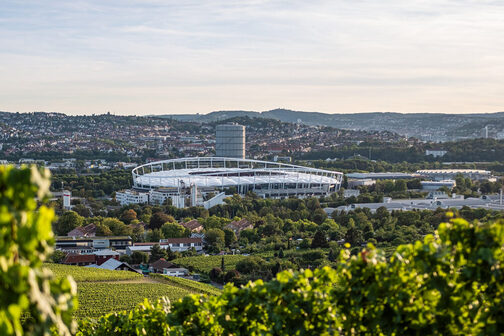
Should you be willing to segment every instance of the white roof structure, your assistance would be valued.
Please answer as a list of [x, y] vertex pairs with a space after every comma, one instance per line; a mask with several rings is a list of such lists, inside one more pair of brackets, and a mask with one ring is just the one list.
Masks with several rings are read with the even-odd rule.
[[177, 188], [189, 186], [193, 184], [201, 188], [210, 187], [226, 187], [242, 185], [255, 185], [276, 183], [287, 184], [311, 184], [340, 185], [343, 173], [338, 172], [280, 163], [255, 160], [214, 157], [194, 157], [160, 161], [142, 165], [132, 170], [134, 185], [138, 188]]
[[116, 256], [121, 255], [117, 252], [109, 249], [103, 249], [105, 250], [100, 250], [92, 253], [95, 255], [100, 256]]

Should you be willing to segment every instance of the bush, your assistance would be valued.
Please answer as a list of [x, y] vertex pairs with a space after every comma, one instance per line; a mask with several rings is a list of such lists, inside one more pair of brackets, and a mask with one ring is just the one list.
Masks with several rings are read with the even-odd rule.
[[42, 264], [50, 255], [54, 241], [51, 225], [54, 215], [54, 211], [43, 205], [37, 210], [36, 197], [44, 203], [47, 198], [49, 183], [49, 171], [39, 171], [35, 167], [18, 169], [8, 166], [0, 166], [0, 303], [0, 335], [7, 335], [36, 334], [36, 335], [49, 334], [50, 330], [56, 331], [59, 335], [70, 335], [73, 328], [72, 314], [76, 307], [76, 289], [74, 281], [68, 277], [54, 279], [51, 271], [42, 268]]
[[214, 268], [209, 272], [209, 276], [211, 280], [218, 283], [222, 283], [223, 279], [223, 273], [221, 269], [222, 268]]
[[313, 271], [307, 270], [300, 272], [285, 271], [278, 274], [275, 280], [265, 283], [260, 280], [239, 288], [227, 284], [221, 296], [205, 297], [192, 295], [174, 303], [169, 314], [163, 305], [152, 306], [146, 303], [138, 307], [135, 311], [109, 314], [95, 323], [87, 321], [81, 325], [80, 335], [107, 335], [118, 330], [125, 334], [157, 334], [161, 331], [170, 335], [295, 335], [374, 334], [396, 335], [415, 334], [458, 335], [462, 334], [481, 335], [504, 333], [504, 305], [502, 301], [504, 294], [504, 249], [504, 221], [489, 224], [469, 223], [459, 218], [439, 226], [439, 238], [428, 234], [423, 241], [398, 247], [388, 261], [383, 253], [370, 245], [353, 257], [347, 249], [341, 252], [336, 270], [326, 267]]

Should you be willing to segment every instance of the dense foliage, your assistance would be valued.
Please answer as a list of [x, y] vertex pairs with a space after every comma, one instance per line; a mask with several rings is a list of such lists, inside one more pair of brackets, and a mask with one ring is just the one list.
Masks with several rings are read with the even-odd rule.
[[342, 146], [336, 146], [330, 150], [312, 151], [305, 153], [300, 153], [297, 158], [305, 160], [324, 160], [328, 158], [346, 159], [358, 155], [366, 157], [370, 159], [385, 161], [393, 163], [408, 162], [413, 163], [441, 161], [442, 162], [490, 162], [498, 158], [504, 157], [504, 140], [486, 139], [472, 139], [463, 141], [449, 142], [445, 142], [440, 146], [449, 153], [440, 158], [425, 155], [426, 149], [438, 148], [440, 145], [429, 143], [426, 144], [419, 142], [412, 146], [406, 141], [393, 143], [376, 141], [372, 142], [364, 141], [359, 144], [355, 144]]
[[39, 335], [46, 334], [52, 329], [57, 330], [60, 335], [69, 335], [72, 329], [72, 313], [78, 304], [74, 297], [76, 289], [73, 281], [67, 277], [55, 279], [50, 271], [42, 268], [42, 264], [46, 259], [52, 250], [53, 238], [51, 227], [51, 222], [54, 217], [54, 211], [43, 205], [35, 211], [37, 207], [36, 196], [40, 200], [46, 200], [49, 185], [48, 172], [30, 168], [15, 169], [10, 166], [0, 166], [0, 335], [20, 335], [24, 333]]
[[260, 280], [240, 288], [227, 285], [221, 296], [205, 297], [193, 295], [169, 305], [144, 303], [132, 311], [106, 315], [95, 322], [87, 321], [81, 324], [79, 335], [107, 335], [118, 332], [124, 335], [156, 334], [185, 335], [298, 335], [375, 334], [402, 335], [406, 334], [473, 335], [498, 334], [504, 332], [503, 314], [504, 276], [503, 261], [504, 221], [483, 224], [478, 222], [469, 223], [459, 218], [440, 225], [437, 236], [427, 235], [422, 241], [398, 247], [390, 259], [386, 260], [384, 253], [370, 245], [357, 255], [351, 256], [348, 250], [341, 252], [337, 269], [324, 268], [299, 272], [286, 271], [278, 274], [275, 280], [265, 283]]

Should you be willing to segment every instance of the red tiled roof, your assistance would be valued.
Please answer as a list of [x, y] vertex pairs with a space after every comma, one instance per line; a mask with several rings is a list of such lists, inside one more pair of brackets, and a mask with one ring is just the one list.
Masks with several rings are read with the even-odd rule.
[[78, 263], [94, 263], [96, 259], [96, 256], [92, 254], [91, 255], [83, 254], [84, 255], [76, 254], [70, 254], [65, 257], [63, 263], [67, 264]]
[[155, 269], [171, 268], [175, 266], [174, 264], [168, 261], [167, 261], [163, 258], [160, 259], [149, 265]]
[[180, 225], [181, 225], [188, 229], [193, 230], [203, 226], [195, 219], [194, 219], [187, 222], [181, 222]]
[[227, 225], [227, 227], [232, 229], [236, 231], [241, 231], [247, 228], [252, 226], [252, 224], [246, 219], [242, 219], [238, 221], [234, 221]]
[[90, 236], [94, 236], [96, 233], [96, 225], [92, 224], [88, 224], [90, 225], [78, 227], [68, 233], [67, 236], [76, 236], [81, 237]]

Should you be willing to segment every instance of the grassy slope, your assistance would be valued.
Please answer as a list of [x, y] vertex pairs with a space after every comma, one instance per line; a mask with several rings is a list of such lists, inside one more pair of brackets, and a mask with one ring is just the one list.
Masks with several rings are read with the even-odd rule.
[[221, 260], [223, 256], [224, 258], [225, 267], [226, 271], [230, 270], [235, 269], [237, 263], [241, 260], [245, 259], [247, 257], [240, 255], [229, 255], [221, 256], [217, 255], [215, 256], [204, 256], [186, 257], [175, 259], [171, 261], [176, 264], [187, 268], [191, 267], [193, 269], [198, 272], [207, 273], [212, 269], [217, 267], [220, 268], [221, 266]]
[[162, 297], [167, 297], [172, 301], [177, 300], [189, 294], [201, 293], [201, 289], [193, 288], [184, 283], [177, 285], [176, 281], [168, 282], [170, 281], [157, 280], [153, 277], [146, 277], [132, 272], [124, 271], [112, 271], [93, 268], [52, 264], [45, 264], [45, 266], [53, 271], [57, 277], [62, 277], [70, 274], [77, 282], [79, 305], [76, 315], [77, 318], [93, 317], [97, 317], [106, 313], [111, 312], [131, 309], [139, 303], [143, 302], [144, 298], [154, 301]]

